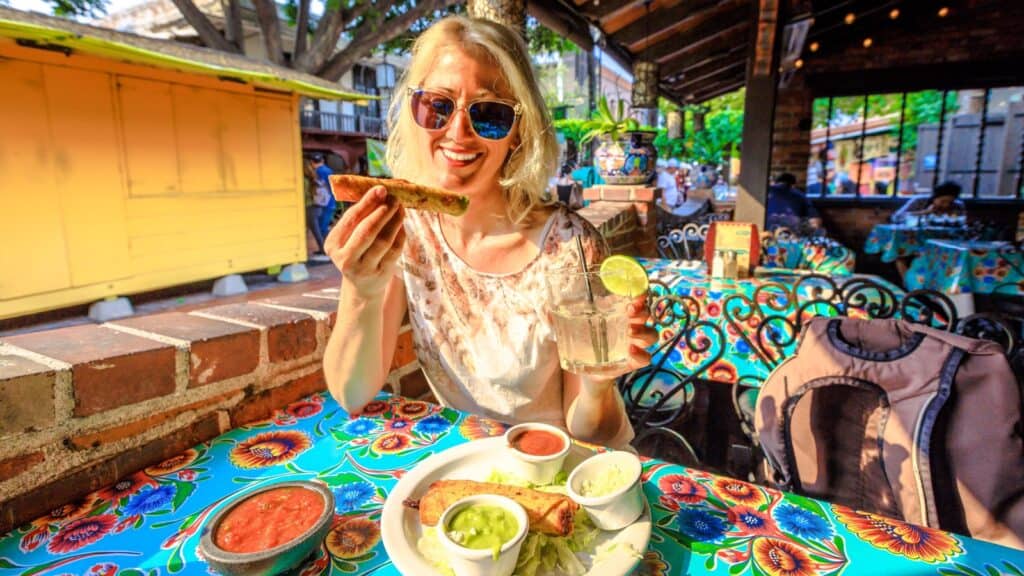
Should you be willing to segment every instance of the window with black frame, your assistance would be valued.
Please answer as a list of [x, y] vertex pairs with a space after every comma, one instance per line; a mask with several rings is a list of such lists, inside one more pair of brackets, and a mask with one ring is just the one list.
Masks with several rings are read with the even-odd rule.
[[960, 184], [965, 198], [994, 199], [1024, 199], [1024, 86], [965, 90], [927, 90], [914, 92], [831, 97], [814, 99], [806, 193], [811, 197], [872, 199], [927, 194], [940, 182], [952, 180]]
[[[372, 95], [379, 95], [376, 69], [361, 65], [355, 65], [352, 70], [353, 82], [353, 87], [356, 92]], [[369, 100], [365, 106], [355, 106], [355, 115], [376, 118], [381, 118], [379, 101], [375, 100]]]

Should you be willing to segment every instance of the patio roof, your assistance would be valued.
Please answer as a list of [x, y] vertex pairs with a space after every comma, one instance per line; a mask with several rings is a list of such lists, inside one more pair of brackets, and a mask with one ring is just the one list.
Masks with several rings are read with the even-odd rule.
[[562, 34], [586, 50], [594, 45], [588, 33], [590, 24], [602, 31], [604, 49], [621, 64], [631, 69], [635, 60], [649, 60], [659, 63], [661, 95], [679, 103], [698, 103], [742, 87], [745, 82], [747, 63], [756, 29], [753, 25], [756, 0], [649, 0], [559, 0], [529, 0], [529, 11], [545, 25]]
[[171, 41], [150, 38], [88, 25], [65, 19], [0, 7], [0, 38], [10, 38], [22, 45], [70, 53], [74, 52], [156, 67], [237, 80], [265, 88], [290, 92], [318, 98], [364, 102], [378, 97], [338, 90], [338, 85], [317, 77], [242, 56]]

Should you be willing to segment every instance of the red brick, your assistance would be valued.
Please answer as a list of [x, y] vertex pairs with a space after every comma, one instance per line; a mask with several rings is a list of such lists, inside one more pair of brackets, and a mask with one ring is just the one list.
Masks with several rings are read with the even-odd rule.
[[65, 445], [74, 450], [90, 449], [140, 435], [181, 414], [216, 405], [229, 398], [234, 397], [238, 400], [242, 399], [244, 393], [236, 390], [174, 408], [163, 412], [121, 425], [93, 432], [85, 433], [70, 437], [65, 440]]
[[154, 440], [144, 445], [106, 460], [84, 466], [48, 483], [33, 488], [28, 492], [14, 497], [4, 503], [5, 514], [0, 517], [0, 534], [4, 534], [15, 527], [44, 515], [54, 508], [82, 497], [92, 492], [114, 483], [121, 478], [180, 453], [188, 448], [211, 439], [222, 433], [217, 414], [212, 414], [189, 426], [176, 430], [163, 437]]
[[652, 202], [661, 196], [661, 190], [656, 188], [644, 187], [642, 188], [634, 188], [631, 192], [630, 199], [634, 201]]
[[0, 436], [13, 433], [33, 431], [46, 428], [54, 423], [54, 385], [56, 378], [56, 372], [48, 367], [19, 356], [0, 354]]
[[196, 387], [251, 373], [258, 367], [260, 342], [258, 329], [230, 323], [177, 312], [167, 313], [119, 320], [111, 323], [178, 339], [189, 341], [190, 382], [188, 387]]
[[33, 453], [19, 455], [6, 459], [0, 460], [0, 482], [13, 478], [29, 470], [45, 460], [45, 455], [42, 451], [32, 452]]
[[74, 415], [84, 416], [172, 393], [175, 388], [175, 350], [172, 346], [99, 326], [85, 325], [7, 337], [2, 340], [8, 343], [71, 364], [75, 399]]
[[595, 187], [584, 189], [583, 194], [583, 200], [599, 201], [602, 199], [601, 190]]
[[296, 359], [313, 353], [317, 348], [316, 333], [316, 321], [307, 314], [260, 306], [250, 303], [226, 305], [203, 309], [199, 312], [224, 318], [240, 320], [268, 328], [268, 350], [270, 362], [278, 362]]
[[606, 201], [630, 201], [630, 187], [618, 187], [606, 186], [602, 188], [602, 199]]
[[322, 369], [290, 381], [247, 398], [230, 410], [232, 426], [240, 426], [251, 422], [268, 418], [277, 410], [282, 409], [289, 404], [307, 396], [325, 391], [326, 385]]
[[417, 361], [413, 340], [413, 334], [410, 328], [399, 333], [397, 343], [390, 370], [395, 370]]

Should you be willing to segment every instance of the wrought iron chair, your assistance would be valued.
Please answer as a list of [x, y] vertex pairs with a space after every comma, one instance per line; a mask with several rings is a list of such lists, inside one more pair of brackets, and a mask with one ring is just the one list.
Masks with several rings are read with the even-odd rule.
[[[709, 322], [700, 320], [700, 303], [695, 299], [671, 294], [667, 286], [655, 281], [651, 285], [652, 317], [656, 326], [662, 330], [663, 340], [656, 350], [659, 362], [620, 377], [618, 386], [627, 408], [627, 414], [636, 433], [632, 445], [642, 454], [688, 465], [699, 465], [701, 460], [696, 450], [677, 429], [692, 413], [696, 381], [706, 377], [705, 372], [723, 355], [725, 338], [721, 328]], [[699, 368], [688, 374], [684, 374], [666, 365], [669, 354], [681, 341], [699, 353], [712, 352], [711, 357]]]
[[691, 222], [686, 224], [680, 229], [672, 229], [667, 234], [657, 237], [657, 249], [660, 257], [672, 260], [702, 260], [704, 247], [707, 236], [709, 225]]

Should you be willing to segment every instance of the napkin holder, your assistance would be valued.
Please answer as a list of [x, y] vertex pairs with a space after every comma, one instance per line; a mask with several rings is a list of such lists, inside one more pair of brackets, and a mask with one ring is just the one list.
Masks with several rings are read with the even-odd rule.
[[707, 235], [704, 248], [706, 262], [712, 262], [714, 254], [718, 250], [736, 252], [737, 278], [749, 278], [760, 259], [760, 242], [757, 225], [747, 222], [717, 221], [711, 223]]

